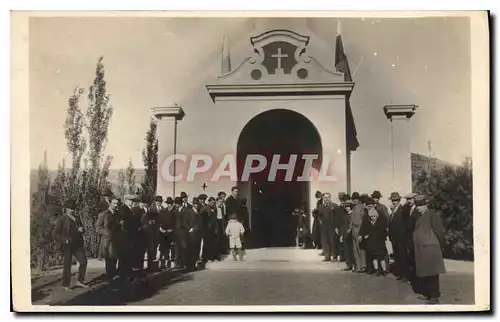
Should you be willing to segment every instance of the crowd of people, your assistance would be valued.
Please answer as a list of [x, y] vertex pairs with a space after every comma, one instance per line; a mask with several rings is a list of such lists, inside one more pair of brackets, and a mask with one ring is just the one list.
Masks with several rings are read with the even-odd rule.
[[[123, 201], [108, 190], [104, 195], [95, 226], [95, 230], [99, 239], [99, 258], [105, 261], [106, 276], [109, 282], [120, 280], [129, 282], [141, 277], [143, 272], [166, 269], [173, 266], [193, 270], [209, 261], [219, 261], [231, 254], [234, 260], [244, 260], [245, 254], [243, 236], [248, 227], [248, 212], [245, 198], [239, 198], [239, 191], [237, 187], [233, 187], [230, 194], [226, 199], [226, 193], [222, 191], [215, 197], [209, 197], [204, 193], [188, 201], [188, 195], [183, 191], [179, 197], [164, 199], [160, 196], [156, 196], [151, 204], [137, 195], [125, 195]], [[79, 272], [76, 287], [87, 287], [85, 280], [87, 262], [83, 237], [85, 230], [77, 211], [77, 203], [73, 200], [68, 200], [64, 206], [64, 215], [57, 219], [54, 231], [54, 237], [63, 254], [63, 286], [69, 290], [71, 275], [71, 266], [73, 255], [79, 263]]]
[[[183, 191], [179, 197], [165, 199], [158, 195], [151, 204], [137, 195], [127, 195], [121, 200], [110, 191], [104, 194], [95, 226], [99, 241], [99, 258], [105, 261], [106, 276], [110, 283], [116, 280], [129, 282], [141, 277], [141, 273], [175, 267], [193, 270], [209, 261], [219, 261], [230, 255], [236, 260], [244, 260], [245, 250], [244, 233], [248, 231], [249, 215], [245, 199], [239, 197], [239, 188], [233, 187], [228, 198], [222, 190], [215, 198], [202, 194], [188, 202], [188, 195]], [[309, 222], [309, 214], [303, 209], [296, 209], [293, 214], [298, 215], [298, 242], [306, 248], [319, 248], [325, 261], [345, 261], [346, 267], [341, 270], [385, 276], [391, 271], [397, 280], [410, 283], [415, 291], [423, 296], [429, 304], [439, 303], [439, 275], [445, 272], [442, 250], [444, 242], [444, 230], [439, 216], [427, 207], [428, 201], [424, 196], [409, 194], [404, 199], [396, 192], [390, 194], [391, 210], [380, 203], [381, 193], [375, 190], [371, 195], [354, 192], [351, 196], [345, 193], [338, 193], [339, 204], [334, 203], [330, 194], [317, 191], [317, 204], [312, 214], [313, 224]], [[79, 272], [76, 287], [87, 287], [85, 280], [87, 262], [83, 238], [85, 230], [77, 212], [77, 203], [69, 199], [64, 206], [64, 215], [59, 217], [55, 224], [54, 237], [63, 254], [63, 286], [69, 290], [73, 255], [79, 263]], [[386, 244], [388, 238], [392, 246], [395, 264], [390, 266]]]
[[[402, 197], [396, 192], [391, 193], [389, 199], [391, 203], [390, 210], [380, 202], [381, 195], [380, 191], [374, 191], [371, 195], [354, 192], [351, 196], [342, 192], [338, 194], [339, 205], [333, 202], [330, 193], [322, 193], [316, 191], [317, 204], [313, 212], [313, 223], [311, 232], [307, 214], [302, 209], [296, 209], [296, 214], [299, 215], [298, 236], [301, 245], [306, 248], [313, 247], [322, 250], [320, 255], [324, 256], [324, 261], [345, 261], [346, 267], [341, 270], [383, 276], [387, 276], [390, 270], [396, 280], [411, 284], [414, 291], [430, 304], [439, 303], [439, 275], [445, 272], [442, 250], [444, 245], [444, 229], [439, 216], [428, 208], [428, 199], [424, 196], [411, 193], [403, 198], [407, 201], [402, 204]], [[392, 245], [394, 264], [390, 267], [386, 244], [387, 238]]]

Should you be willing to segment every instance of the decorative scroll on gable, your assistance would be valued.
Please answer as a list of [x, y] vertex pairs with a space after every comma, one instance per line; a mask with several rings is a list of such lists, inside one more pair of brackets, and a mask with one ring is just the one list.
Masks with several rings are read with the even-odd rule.
[[286, 30], [272, 30], [255, 37], [249, 38], [254, 48], [254, 55], [246, 59], [234, 70], [218, 77], [220, 81], [227, 81], [232, 83], [244, 81], [247, 82], [284, 82], [296, 80], [309, 81], [342, 81], [343, 74], [325, 68], [315, 59], [307, 54], [307, 46], [309, 42], [309, 37], [300, 35], [292, 31]]
[[344, 75], [339, 72], [325, 68], [313, 57], [308, 54], [309, 37], [301, 35], [289, 30], [272, 30], [255, 37], [251, 37], [250, 41], [253, 47], [253, 55], [243, 60], [241, 64], [234, 69], [220, 76], [211, 84], [207, 88], [213, 99], [222, 96], [231, 96], [239, 92], [263, 93], [265, 90], [266, 94], [282, 92], [286, 89], [295, 93], [303, 91], [312, 92], [313, 88], [318, 93], [327, 93], [339, 92], [348, 93], [352, 91], [353, 84], [344, 82]]

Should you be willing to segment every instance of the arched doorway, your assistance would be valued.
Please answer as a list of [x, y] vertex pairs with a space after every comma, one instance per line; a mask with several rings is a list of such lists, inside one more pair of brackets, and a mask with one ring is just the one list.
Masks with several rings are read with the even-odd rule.
[[[320, 136], [315, 126], [302, 114], [287, 109], [275, 109], [261, 113], [250, 120], [243, 129], [239, 137], [237, 147], [237, 159], [239, 186], [243, 197], [247, 198], [249, 204], [251, 233], [249, 244], [253, 247], [294, 246], [296, 241], [297, 217], [292, 215], [294, 208], [301, 207], [308, 212], [310, 208], [310, 182], [296, 180], [303, 174], [305, 161], [302, 156], [308, 154], [313, 154], [319, 156], [313, 163], [313, 168], [319, 170], [321, 165], [322, 147]], [[242, 169], [248, 154], [256, 154], [265, 155], [268, 164], [264, 170], [250, 176], [248, 181], [241, 181]], [[286, 170], [278, 170], [275, 180], [269, 180], [269, 172], [274, 155], [280, 155], [279, 163], [284, 164], [289, 162], [291, 155], [298, 155], [291, 182], [285, 180]]]

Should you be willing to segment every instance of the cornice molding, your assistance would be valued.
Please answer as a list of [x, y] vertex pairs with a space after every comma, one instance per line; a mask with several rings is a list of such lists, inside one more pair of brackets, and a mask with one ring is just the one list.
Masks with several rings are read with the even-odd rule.
[[219, 97], [226, 97], [237, 96], [241, 97], [258, 96], [299, 96], [322, 95], [345, 95], [349, 96], [353, 89], [355, 83], [303, 83], [281, 84], [278, 83], [274, 84], [227, 84], [207, 85], [206, 87], [214, 102]]
[[385, 106], [384, 106], [383, 110], [387, 118], [392, 120], [393, 119], [398, 119], [404, 117], [402, 118], [410, 119], [415, 113], [418, 106], [416, 105], [387, 105]]
[[177, 120], [181, 120], [185, 117], [185, 113], [182, 108], [182, 107], [178, 106], [174, 106], [172, 107], [154, 107], [151, 109], [152, 113], [156, 118], [160, 120], [164, 118], [174, 118]]

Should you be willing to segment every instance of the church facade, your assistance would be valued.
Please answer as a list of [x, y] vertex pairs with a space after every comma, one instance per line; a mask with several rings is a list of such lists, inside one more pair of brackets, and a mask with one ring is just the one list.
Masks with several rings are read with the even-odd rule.
[[[189, 180], [190, 155], [201, 152], [183, 150], [182, 141], [189, 138], [179, 136], [179, 129], [186, 118], [193, 117], [180, 106], [152, 108], [153, 113], [158, 120], [159, 162], [158, 194], [165, 196], [179, 195], [182, 190], [193, 196], [203, 192], [215, 196], [219, 190], [229, 194], [232, 186], [238, 186], [242, 197], [246, 198], [250, 216], [250, 226], [260, 227], [267, 212], [290, 213], [295, 207], [302, 207], [310, 213], [315, 206], [315, 191], [331, 192], [334, 200], [338, 192], [352, 192], [351, 181], [351, 148], [349, 143], [352, 135], [349, 100], [356, 84], [345, 75], [346, 71], [322, 64], [309, 49], [311, 39], [308, 35], [286, 29], [270, 29], [250, 38], [251, 49], [238, 65], [231, 66], [228, 44], [223, 45], [221, 74], [207, 81], [205, 88], [211, 102], [210, 115], [218, 119], [218, 125], [207, 129], [202, 151], [209, 156], [196, 161], [197, 167], [212, 170], [198, 173]], [[411, 191], [411, 172], [409, 142], [405, 130], [406, 123], [416, 110], [414, 105], [385, 106], [384, 111], [390, 124], [392, 137], [391, 148], [387, 153], [392, 162], [392, 188], [403, 193]], [[237, 176], [223, 175], [214, 180], [214, 169], [222, 164], [223, 169], [236, 168]], [[245, 167], [259, 170], [242, 178]], [[187, 155], [187, 159], [180, 157], [175, 161], [174, 155]], [[270, 173], [276, 173], [275, 180], [270, 180]], [[303, 178], [305, 173], [312, 174], [307, 180]]]

